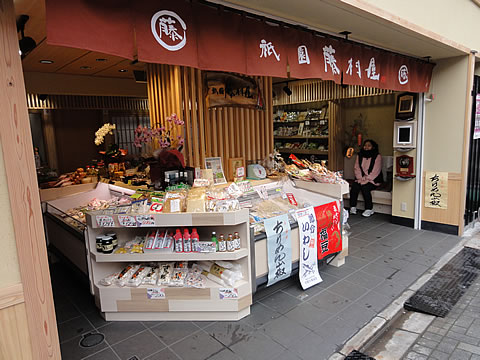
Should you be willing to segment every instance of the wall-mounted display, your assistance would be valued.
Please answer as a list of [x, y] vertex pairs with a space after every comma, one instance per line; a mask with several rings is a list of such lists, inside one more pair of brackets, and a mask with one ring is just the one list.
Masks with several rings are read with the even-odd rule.
[[415, 114], [416, 106], [417, 95], [413, 93], [406, 93], [398, 95], [397, 99], [397, 103], [395, 119], [400, 120], [411, 120], [415, 118]]
[[396, 121], [394, 124], [394, 132], [393, 147], [396, 149], [414, 149], [416, 146], [416, 135], [417, 125], [416, 121]]

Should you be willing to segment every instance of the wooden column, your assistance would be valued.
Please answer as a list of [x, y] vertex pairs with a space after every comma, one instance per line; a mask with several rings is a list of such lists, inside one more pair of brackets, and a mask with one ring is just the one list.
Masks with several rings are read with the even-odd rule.
[[[4, 163], [10, 198], [10, 204], [24, 294], [26, 315], [30, 337], [30, 344], [22, 344], [26, 347], [31, 346], [34, 359], [61, 359], [52, 294], [40, 203], [34, 160], [33, 147], [28, 116], [26, 98], [16, 27], [13, 0], [0, 0], [0, 103], [1, 115], [0, 138], [4, 156]], [[7, 358], [18, 358], [20, 352]]]

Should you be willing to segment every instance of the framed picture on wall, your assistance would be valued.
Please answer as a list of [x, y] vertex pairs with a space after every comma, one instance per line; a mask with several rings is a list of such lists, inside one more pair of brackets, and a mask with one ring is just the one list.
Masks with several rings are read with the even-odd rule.
[[411, 120], [415, 118], [416, 103], [417, 95], [413, 93], [406, 93], [398, 95], [397, 100], [396, 113], [395, 118], [398, 120]]

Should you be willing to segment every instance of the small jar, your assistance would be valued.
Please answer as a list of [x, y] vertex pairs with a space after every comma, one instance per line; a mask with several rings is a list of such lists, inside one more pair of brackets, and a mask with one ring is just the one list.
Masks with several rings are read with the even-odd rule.
[[102, 243], [103, 236], [96, 236], [96, 248], [97, 252], [103, 252]]
[[103, 253], [109, 254], [113, 252], [113, 241], [111, 237], [109, 236], [104, 236], [102, 239], [102, 247]]
[[111, 232], [113, 233], [107, 233], [106, 236], [108, 236], [112, 238], [112, 243], [114, 248], [116, 248], [118, 245], [118, 240], [116, 234], [116, 233]]

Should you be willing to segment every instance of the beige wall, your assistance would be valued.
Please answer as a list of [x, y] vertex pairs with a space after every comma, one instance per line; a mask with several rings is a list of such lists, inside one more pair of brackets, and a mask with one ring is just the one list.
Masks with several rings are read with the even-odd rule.
[[2, 148], [0, 145], [0, 222], [1, 226], [0, 237], [1, 250], [0, 255], [0, 289], [21, 282], [14, 232], [11, 215], [9, 194], [8, 192], [7, 181], [4, 164]]
[[395, 95], [390, 95], [366, 97], [345, 100], [341, 102], [342, 110], [342, 119], [344, 122], [344, 131], [351, 132], [354, 121], [361, 116], [364, 122], [364, 127], [367, 133], [364, 139], [369, 138], [375, 140], [379, 145], [380, 153], [385, 156], [392, 156], [393, 152], [393, 126], [395, 114]]
[[432, 81], [430, 89], [435, 96], [435, 100], [426, 103], [425, 118], [424, 171], [437, 171], [461, 173], [462, 161], [465, 107], [467, 80], [468, 56], [438, 61], [433, 71]]
[[47, 73], [29, 72], [25, 72], [24, 75], [26, 89], [27, 93], [39, 94], [70, 95], [116, 96], [147, 97], [147, 86], [143, 83], [137, 83], [132, 79], [98, 77]]
[[480, 36], [478, 36], [480, 13], [480, 6], [476, 5], [472, 0], [421, 0], [423, 1], [411, 0], [394, 1], [388, 0], [364, 0], [364, 1], [417, 25], [474, 50], [480, 51]]

